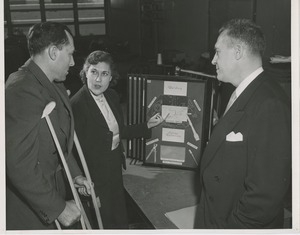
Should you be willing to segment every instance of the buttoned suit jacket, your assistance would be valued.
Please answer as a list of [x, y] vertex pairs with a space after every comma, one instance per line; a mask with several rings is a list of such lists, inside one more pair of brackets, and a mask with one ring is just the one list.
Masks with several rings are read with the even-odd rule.
[[71, 171], [72, 176], [78, 176], [81, 172], [75, 160], [71, 154], [73, 143], [74, 121], [68, 96], [63, 84], [53, 82], [51, 83], [41, 69], [30, 58], [19, 70], [11, 75], [6, 83], [5, 98], [6, 148], [6, 173], [7, 177], [6, 198], [6, 209], [7, 229], [47, 229], [54, 228], [54, 221], [64, 209], [66, 204], [65, 199], [66, 186], [59, 155], [48, 127], [45, 118], [42, 118], [43, 111], [47, 104], [52, 101], [56, 102], [55, 108], [49, 115]]
[[[104, 117], [98, 107], [87, 86], [85, 84], [71, 99], [71, 103], [75, 118], [75, 127], [79, 139], [87, 159], [100, 167], [101, 167], [101, 159], [99, 159], [100, 153], [105, 154], [109, 154], [111, 150], [113, 133], [109, 129]], [[103, 93], [114, 115], [119, 126], [120, 139], [129, 139], [143, 137], [148, 139], [151, 135], [151, 130], [147, 128], [147, 123], [145, 123], [134, 125], [124, 125], [124, 119], [123, 112], [118, 94], [114, 90], [109, 88]], [[123, 156], [123, 152], [122, 142], [120, 142], [120, 156]]]
[[[283, 226], [283, 215], [284, 199], [289, 189], [291, 173], [291, 118], [290, 101], [280, 86], [263, 72], [244, 90], [226, 114], [222, 117], [214, 128], [211, 137], [202, 157], [200, 172], [200, 179], [201, 195], [195, 221], [195, 227], [204, 229], [209, 228], [233, 229], [238, 228], [242, 229], [249, 228], [259, 229], [264, 228], [277, 228]], [[231, 131], [235, 138], [237, 133], [241, 133], [239, 141], [232, 141], [228, 135]]]
[[[113, 133], [109, 129], [104, 117], [86, 85], [84, 85], [71, 99], [71, 103], [74, 114], [75, 124], [75, 128], [93, 181], [95, 185], [96, 196], [100, 196], [101, 202], [101, 215], [103, 219], [104, 228], [116, 229], [125, 228], [127, 219], [122, 173], [122, 162], [124, 166], [125, 157], [123, 153], [122, 140], [117, 150], [111, 151], [112, 145]], [[140, 137], [149, 138], [151, 135], [151, 130], [147, 128], [147, 123], [132, 125], [124, 125], [124, 120], [122, 107], [120, 103], [119, 95], [114, 90], [109, 88], [103, 93], [115, 117], [119, 127], [120, 140], [127, 138], [131, 139]]]

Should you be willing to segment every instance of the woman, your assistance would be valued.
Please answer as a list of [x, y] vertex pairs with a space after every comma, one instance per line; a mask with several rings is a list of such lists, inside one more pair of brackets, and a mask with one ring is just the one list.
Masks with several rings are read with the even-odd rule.
[[122, 164], [124, 157], [120, 140], [123, 138], [136, 138], [140, 137], [149, 138], [151, 135], [151, 128], [161, 123], [163, 119], [159, 114], [155, 115], [146, 123], [128, 126], [124, 126], [124, 121], [119, 98], [117, 93], [109, 87], [118, 76], [114, 63], [110, 54], [102, 51], [93, 51], [87, 58], [80, 74], [84, 85], [72, 98], [71, 102], [75, 120], [75, 128], [89, 168], [91, 176], [93, 180], [96, 193], [100, 198], [101, 206], [100, 210], [104, 228], [107, 229], [124, 229], [128, 228], [127, 214], [125, 200], [122, 173]]

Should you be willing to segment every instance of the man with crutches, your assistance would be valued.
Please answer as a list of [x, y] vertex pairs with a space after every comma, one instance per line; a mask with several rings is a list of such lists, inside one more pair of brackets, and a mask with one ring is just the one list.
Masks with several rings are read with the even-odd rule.
[[48, 115], [51, 119], [54, 131], [74, 183], [83, 189], [84, 193], [89, 194], [91, 190], [91, 183], [86, 180], [71, 153], [74, 139], [74, 122], [67, 92], [62, 83], [66, 78], [69, 67], [74, 65], [73, 55], [74, 49], [73, 39], [70, 30], [62, 24], [52, 22], [38, 23], [30, 28], [27, 36], [29, 53], [31, 57], [18, 71], [10, 75], [6, 83], [5, 98], [6, 144], [6, 230], [56, 229], [58, 225], [69, 227], [81, 218], [80, 210], [73, 200], [66, 201], [65, 197], [67, 188], [64, 171], [58, 150], [43, 114], [45, 107], [51, 102], [55, 102], [55, 107]]

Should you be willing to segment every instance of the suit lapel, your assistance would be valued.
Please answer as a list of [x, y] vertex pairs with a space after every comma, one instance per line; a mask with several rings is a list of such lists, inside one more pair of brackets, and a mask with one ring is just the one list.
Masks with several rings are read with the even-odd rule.
[[[65, 133], [68, 138], [68, 154], [71, 150], [73, 145], [74, 131], [74, 119], [70, 104], [69, 99], [66, 92], [65, 92], [61, 89], [64, 89], [62, 84], [56, 84], [54, 85], [56, 89], [56, 90], [60, 97], [63, 103], [64, 107], [64, 108], [68, 113], [70, 121], [70, 128], [66, 128], [68, 126], [64, 125], [60, 125], [61, 130]], [[69, 133], [68, 134], [68, 129], [69, 129]]]
[[227, 111], [226, 115], [222, 117], [214, 128], [211, 137], [207, 146], [206, 147], [202, 157], [201, 170], [205, 169], [213, 159], [219, 149], [226, 139], [226, 135], [230, 133], [238, 123], [244, 115], [246, 106], [256, 90], [258, 86], [260, 86], [266, 77], [263, 71], [258, 77], [254, 79], [236, 100], [232, 107]]
[[118, 110], [117, 107], [118, 103], [117, 105], [115, 101], [114, 103], [111, 97], [108, 93], [105, 92], [104, 95], [112, 111], [119, 126], [120, 127], [121, 118]]
[[83, 89], [84, 94], [87, 106], [89, 111], [90, 111], [90, 115], [92, 116], [96, 124], [105, 127], [103, 128], [109, 129], [109, 128], [104, 117], [99, 108], [97, 104], [94, 99], [90, 93], [90, 92], [87, 86], [85, 85]]
[[65, 109], [68, 113], [69, 114], [70, 128], [69, 127], [65, 122], [61, 122], [59, 116], [53, 117], [51, 120], [55, 129], [59, 128], [64, 133], [68, 140], [68, 144], [67, 149], [68, 153], [70, 152], [73, 144], [74, 125], [74, 121], [73, 116], [70, 105], [67, 95], [62, 92], [62, 88], [58, 88], [64, 86], [61, 84], [55, 84], [51, 83], [43, 71], [30, 59], [25, 63], [25, 67], [27, 67], [35, 77], [48, 92], [48, 93], [53, 100], [52, 101], [58, 101], [58, 100], [62, 101], [63, 106], [62, 108], [60, 103], [57, 103], [55, 109], [59, 110], [58, 111], [58, 115], [60, 112], [64, 112], [65, 111], [61, 109]]
[[232, 109], [227, 112], [226, 116], [222, 117], [217, 125], [215, 126], [212, 134], [208, 144], [205, 149], [202, 159], [202, 161], [201, 168], [204, 169], [211, 161], [214, 157], [216, 153], [225, 140], [226, 135], [232, 131], [232, 130], [237, 124], [242, 117], [243, 117], [244, 113], [243, 111], [232, 111]]

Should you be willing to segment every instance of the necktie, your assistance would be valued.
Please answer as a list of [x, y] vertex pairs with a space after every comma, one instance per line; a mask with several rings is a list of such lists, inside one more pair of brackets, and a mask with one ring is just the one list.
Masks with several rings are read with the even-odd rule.
[[226, 113], [230, 108], [236, 99], [237, 98], [236, 93], [236, 91], [234, 91], [231, 96], [228, 103], [224, 113], [225, 116]]

